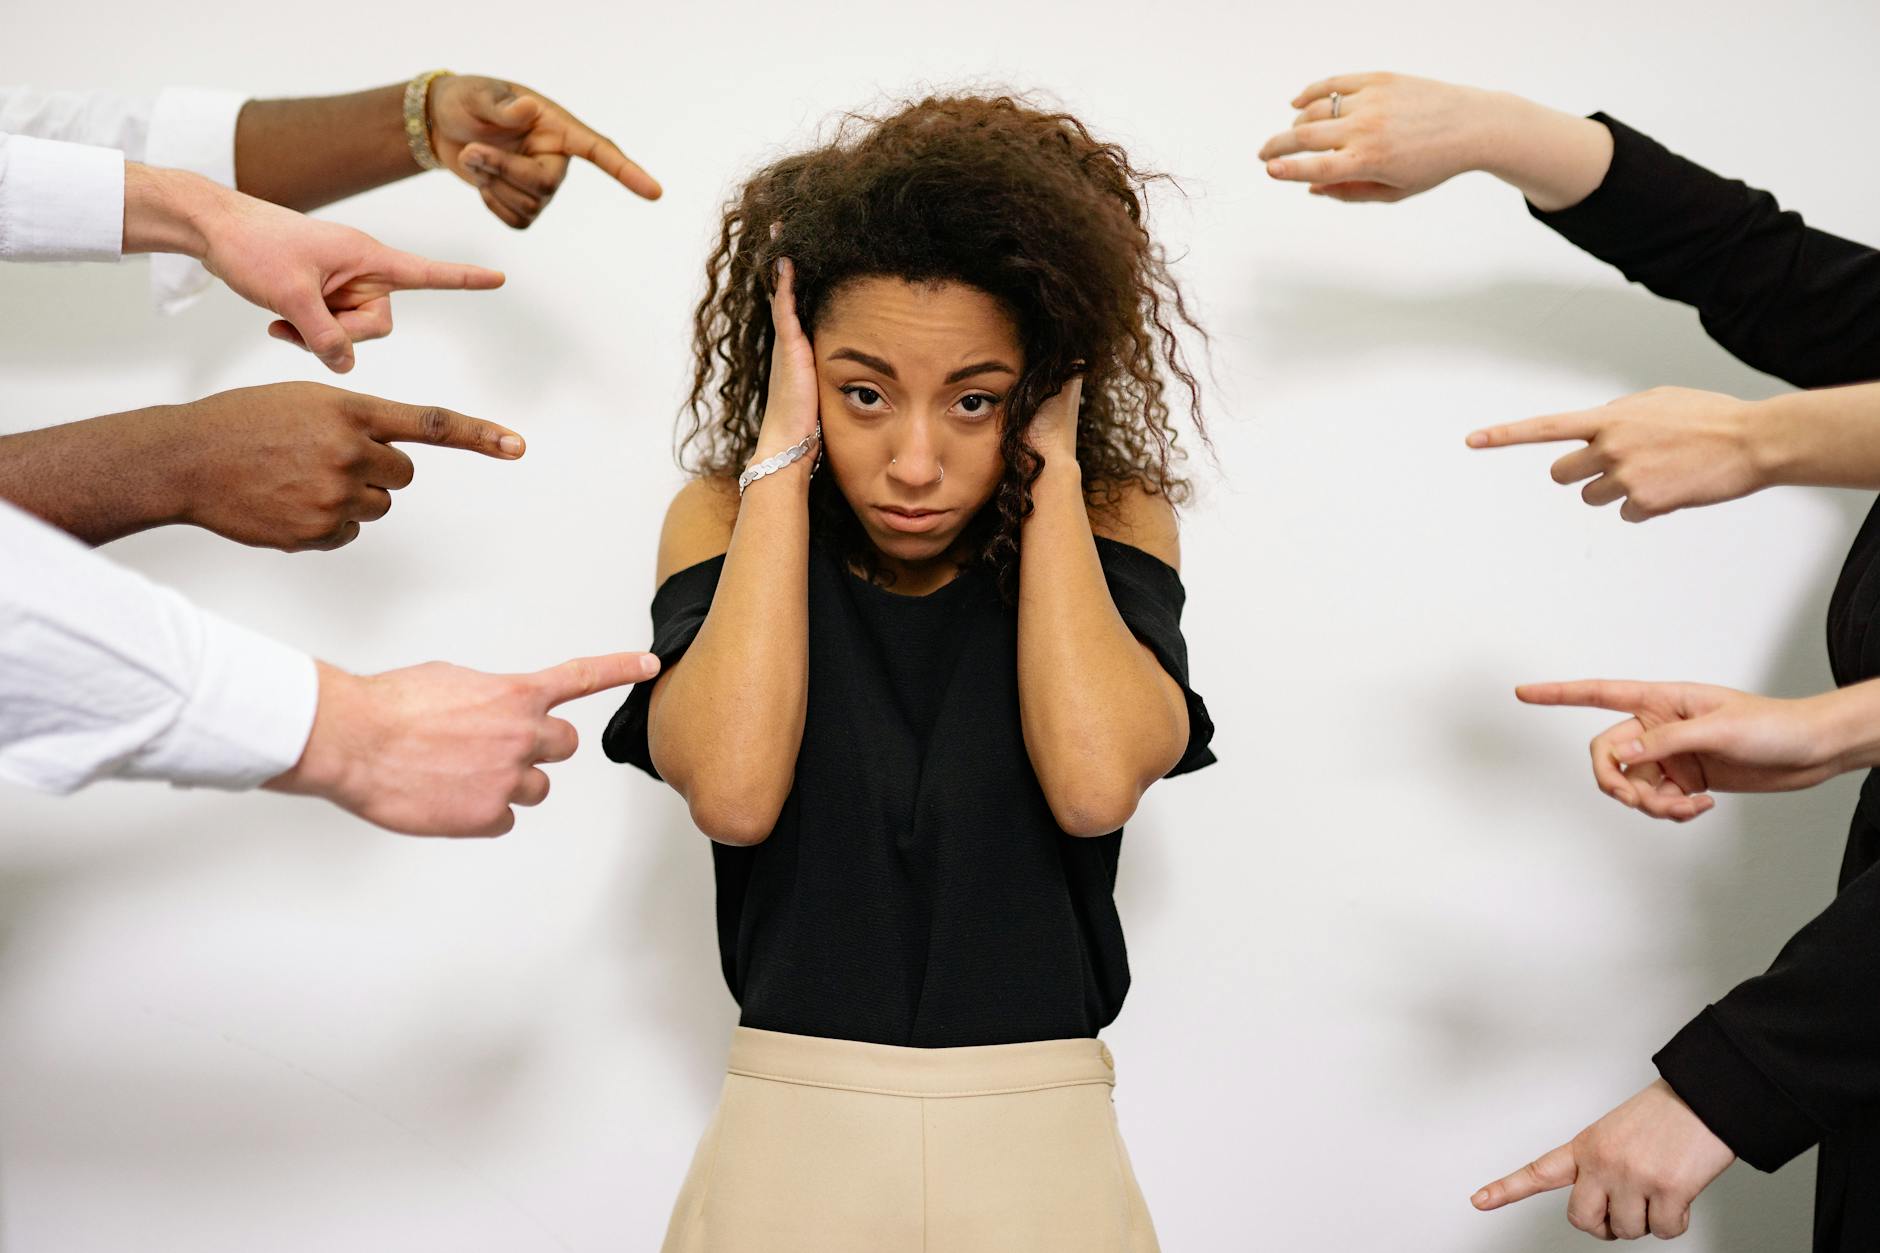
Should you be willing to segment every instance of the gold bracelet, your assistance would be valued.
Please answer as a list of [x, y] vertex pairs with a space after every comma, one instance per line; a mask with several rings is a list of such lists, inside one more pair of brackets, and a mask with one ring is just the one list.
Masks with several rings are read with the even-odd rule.
[[437, 78], [449, 75], [450, 71], [441, 69], [421, 73], [410, 80], [405, 89], [403, 104], [404, 127], [412, 157], [421, 170], [434, 170], [442, 168], [431, 141], [428, 114], [428, 100], [431, 84]]

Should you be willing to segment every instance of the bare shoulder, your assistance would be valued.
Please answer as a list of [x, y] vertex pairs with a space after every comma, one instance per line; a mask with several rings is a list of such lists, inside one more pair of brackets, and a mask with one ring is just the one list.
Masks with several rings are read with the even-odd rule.
[[666, 513], [659, 542], [657, 583], [662, 584], [675, 573], [727, 552], [738, 514], [739, 497], [734, 480], [720, 477], [698, 477], [688, 481], [675, 496]]
[[1165, 495], [1150, 492], [1136, 482], [1120, 484], [1098, 484], [1088, 497], [1087, 508], [1093, 534], [1144, 550], [1179, 571], [1180, 565], [1179, 525], [1174, 507]]

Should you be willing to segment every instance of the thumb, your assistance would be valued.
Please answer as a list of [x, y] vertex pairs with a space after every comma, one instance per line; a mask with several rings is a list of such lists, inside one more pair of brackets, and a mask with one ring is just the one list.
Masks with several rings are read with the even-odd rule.
[[1660, 762], [1669, 757], [1682, 754], [1699, 754], [1719, 751], [1719, 727], [1713, 719], [1701, 718], [1672, 722], [1647, 730], [1631, 742], [1619, 745], [1614, 752], [1617, 758], [1626, 765]]
[[1484, 1187], [1472, 1196], [1471, 1203], [1479, 1210], [1488, 1211], [1545, 1192], [1572, 1185], [1577, 1180], [1577, 1166], [1570, 1145], [1562, 1145], [1516, 1171]]
[[354, 365], [352, 341], [323, 300], [315, 298], [282, 312], [287, 322], [298, 335], [302, 344], [335, 373], [347, 373]]
[[543, 104], [539, 98], [526, 94], [520, 94], [504, 100], [499, 100], [489, 112], [490, 119], [504, 128], [525, 134], [536, 125], [543, 113]]

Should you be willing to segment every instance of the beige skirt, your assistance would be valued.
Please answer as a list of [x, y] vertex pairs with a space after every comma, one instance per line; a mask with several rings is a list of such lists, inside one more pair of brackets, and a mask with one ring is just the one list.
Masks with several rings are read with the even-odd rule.
[[662, 1253], [1155, 1253], [1154, 1230], [1119, 1134], [1112, 1101], [1116, 1070], [1108, 1048], [1094, 1038], [946, 1049], [904, 1048], [739, 1028], [734, 1033], [724, 1090], [676, 1202]]

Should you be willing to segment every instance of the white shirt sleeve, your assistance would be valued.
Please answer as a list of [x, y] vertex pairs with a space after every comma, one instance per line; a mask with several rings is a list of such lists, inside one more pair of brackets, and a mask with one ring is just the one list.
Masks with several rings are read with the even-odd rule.
[[121, 153], [108, 148], [0, 133], [0, 261], [118, 261], [122, 248], [125, 162]]
[[318, 701], [318, 674], [310, 657], [204, 610], [11, 505], [0, 501], [0, 779], [64, 794], [105, 776], [167, 779], [178, 784], [238, 789], [256, 786], [296, 765], [309, 735]]
[[[124, 160], [194, 172], [231, 188], [235, 185], [235, 131], [237, 118], [248, 97], [240, 92], [184, 88], [167, 88], [152, 99], [105, 92], [43, 92], [21, 87], [0, 87], [0, 133], [118, 149]], [[159, 253], [151, 258], [152, 295], [159, 308], [171, 313], [184, 308], [212, 283], [211, 276], [192, 258]], [[88, 237], [91, 251], [84, 255], [41, 256], [37, 259], [115, 260], [121, 252], [122, 172], [120, 160], [114, 205], [100, 183], [93, 181], [81, 189], [97, 216], [105, 211], [99, 204], [111, 204], [119, 237], [108, 257], [97, 254], [97, 236]], [[47, 183], [38, 180], [13, 193], [0, 181], [0, 245], [7, 235], [6, 202], [21, 204], [27, 195], [44, 197]], [[0, 180], [12, 181], [0, 166]], [[10, 255], [0, 246], [0, 259]]]

